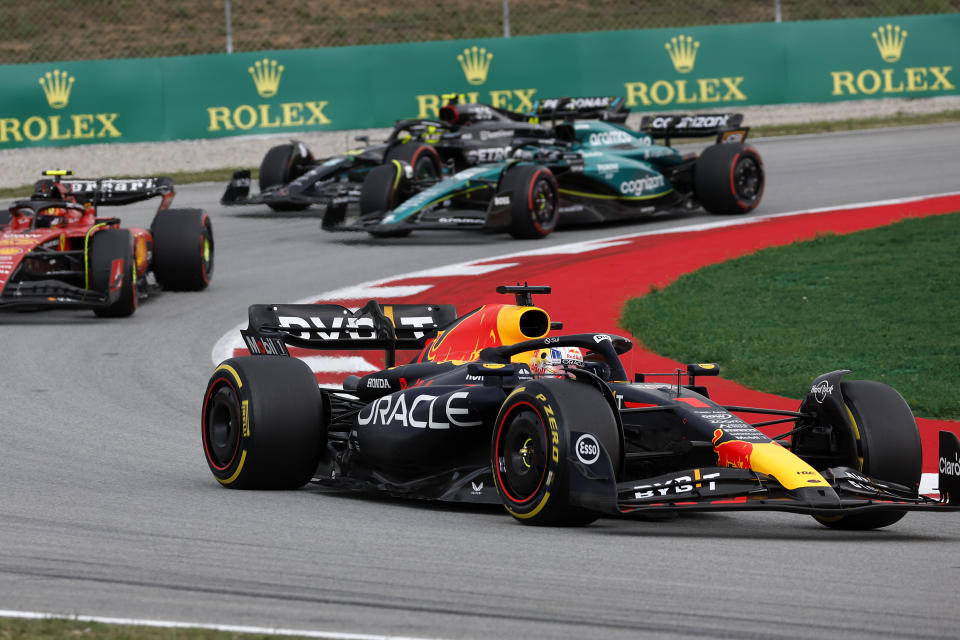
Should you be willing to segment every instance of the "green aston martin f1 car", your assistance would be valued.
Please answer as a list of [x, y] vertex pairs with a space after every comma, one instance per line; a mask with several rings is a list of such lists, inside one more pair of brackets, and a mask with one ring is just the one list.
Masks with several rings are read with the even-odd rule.
[[[415, 229], [474, 229], [490, 232], [506, 231], [518, 239], [548, 236], [557, 226], [629, 219], [664, 211], [701, 207], [713, 214], [737, 214], [752, 211], [760, 202], [764, 188], [764, 170], [759, 152], [744, 143], [748, 133], [740, 114], [645, 116], [638, 131], [619, 123], [601, 120], [573, 120], [553, 124], [553, 137], [512, 138], [508, 156], [500, 161], [468, 167], [451, 175], [423, 180], [409, 163], [397, 160], [372, 169], [362, 184], [357, 214], [323, 227], [329, 230], [363, 230], [380, 237], [403, 236]], [[699, 153], [683, 154], [669, 145], [671, 138], [715, 136], [715, 142]]]

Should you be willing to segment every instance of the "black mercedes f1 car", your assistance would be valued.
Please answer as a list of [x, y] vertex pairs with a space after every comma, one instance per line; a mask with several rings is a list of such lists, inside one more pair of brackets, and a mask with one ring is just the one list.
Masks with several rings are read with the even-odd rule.
[[[243, 489], [293, 489], [311, 482], [344, 489], [426, 499], [502, 504], [519, 522], [537, 525], [584, 525], [604, 514], [623, 516], [682, 511], [776, 510], [808, 514], [830, 528], [869, 529], [895, 524], [908, 511], [948, 511], [960, 509], [960, 442], [954, 433], [940, 432], [939, 501], [919, 494], [921, 442], [911, 409], [895, 390], [879, 382], [846, 380], [843, 369], [818, 376], [796, 412], [724, 405], [710, 398], [701, 378], [719, 373], [716, 364], [692, 364], [673, 373], [636, 375], [631, 382], [619, 358], [633, 346], [626, 338], [602, 333], [559, 335], [546, 311], [532, 304], [532, 294], [549, 292], [549, 287], [500, 287], [497, 291], [516, 295], [515, 304], [486, 304], [459, 317], [450, 305], [369, 303], [355, 312], [336, 305], [251, 305], [248, 328], [241, 333], [252, 355], [228, 359], [215, 369], [204, 393], [201, 417], [202, 446], [211, 472], [224, 487]], [[383, 349], [388, 368], [362, 377], [350, 376], [338, 390], [320, 389], [308, 365], [289, 355], [288, 346], [311, 349]], [[418, 349], [412, 361], [395, 367], [396, 350]], [[757, 428], [784, 422], [784, 432], [771, 438]], [[738, 416], [768, 414], [769, 420], [751, 424]], [[540, 369], [541, 361], [560, 367]]]

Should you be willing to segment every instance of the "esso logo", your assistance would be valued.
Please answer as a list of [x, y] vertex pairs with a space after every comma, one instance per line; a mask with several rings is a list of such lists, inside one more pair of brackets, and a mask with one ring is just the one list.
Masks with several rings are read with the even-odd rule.
[[600, 451], [599, 444], [593, 436], [589, 434], [582, 434], [575, 443], [575, 452], [577, 457], [583, 464], [590, 465], [594, 463], [599, 459]]

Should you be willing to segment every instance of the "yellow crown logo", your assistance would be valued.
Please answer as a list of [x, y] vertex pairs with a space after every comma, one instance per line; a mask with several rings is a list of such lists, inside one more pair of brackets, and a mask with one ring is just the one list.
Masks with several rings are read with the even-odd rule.
[[39, 80], [49, 105], [53, 108], [58, 109], [64, 108], [68, 104], [70, 92], [75, 79], [66, 72], [59, 70], [45, 73]]
[[485, 48], [474, 46], [471, 48], [464, 49], [463, 53], [457, 56], [466, 78], [469, 83], [473, 85], [478, 85], [483, 84], [486, 80], [493, 54], [487, 52]]
[[872, 35], [877, 45], [879, 52], [885, 62], [895, 62], [900, 59], [905, 40], [908, 34], [906, 30], [901, 30], [900, 25], [894, 26], [887, 24], [886, 27], [880, 26]]
[[664, 45], [676, 70], [681, 73], [685, 73], [689, 72], [693, 69], [698, 49], [700, 45], [699, 41], [694, 41], [692, 37], [680, 35], [671, 38], [669, 42]]
[[281, 76], [284, 69], [284, 65], [279, 65], [277, 61], [265, 58], [255, 62], [253, 66], [248, 68], [248, 70], [252, 77], [259, 95], [265, 98], [274, 96], [277, 92]]

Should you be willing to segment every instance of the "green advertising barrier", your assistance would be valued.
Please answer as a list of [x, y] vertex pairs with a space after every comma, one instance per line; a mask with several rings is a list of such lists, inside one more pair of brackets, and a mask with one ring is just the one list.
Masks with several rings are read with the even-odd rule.
[[563, 34], [539, 36], [163, 58], [92, 61], [0, 66], [0, 148], [207, 138], [302, 131], [384, 127], [403, 117], [435, 117], [445, 95], [520, 111], [531, 109], [534, 100], [562, 96], [623, 95], [634, 111], [731, 109], [739, 106], [957, 94], [960, 59], [960, 13], [925, 16]]

